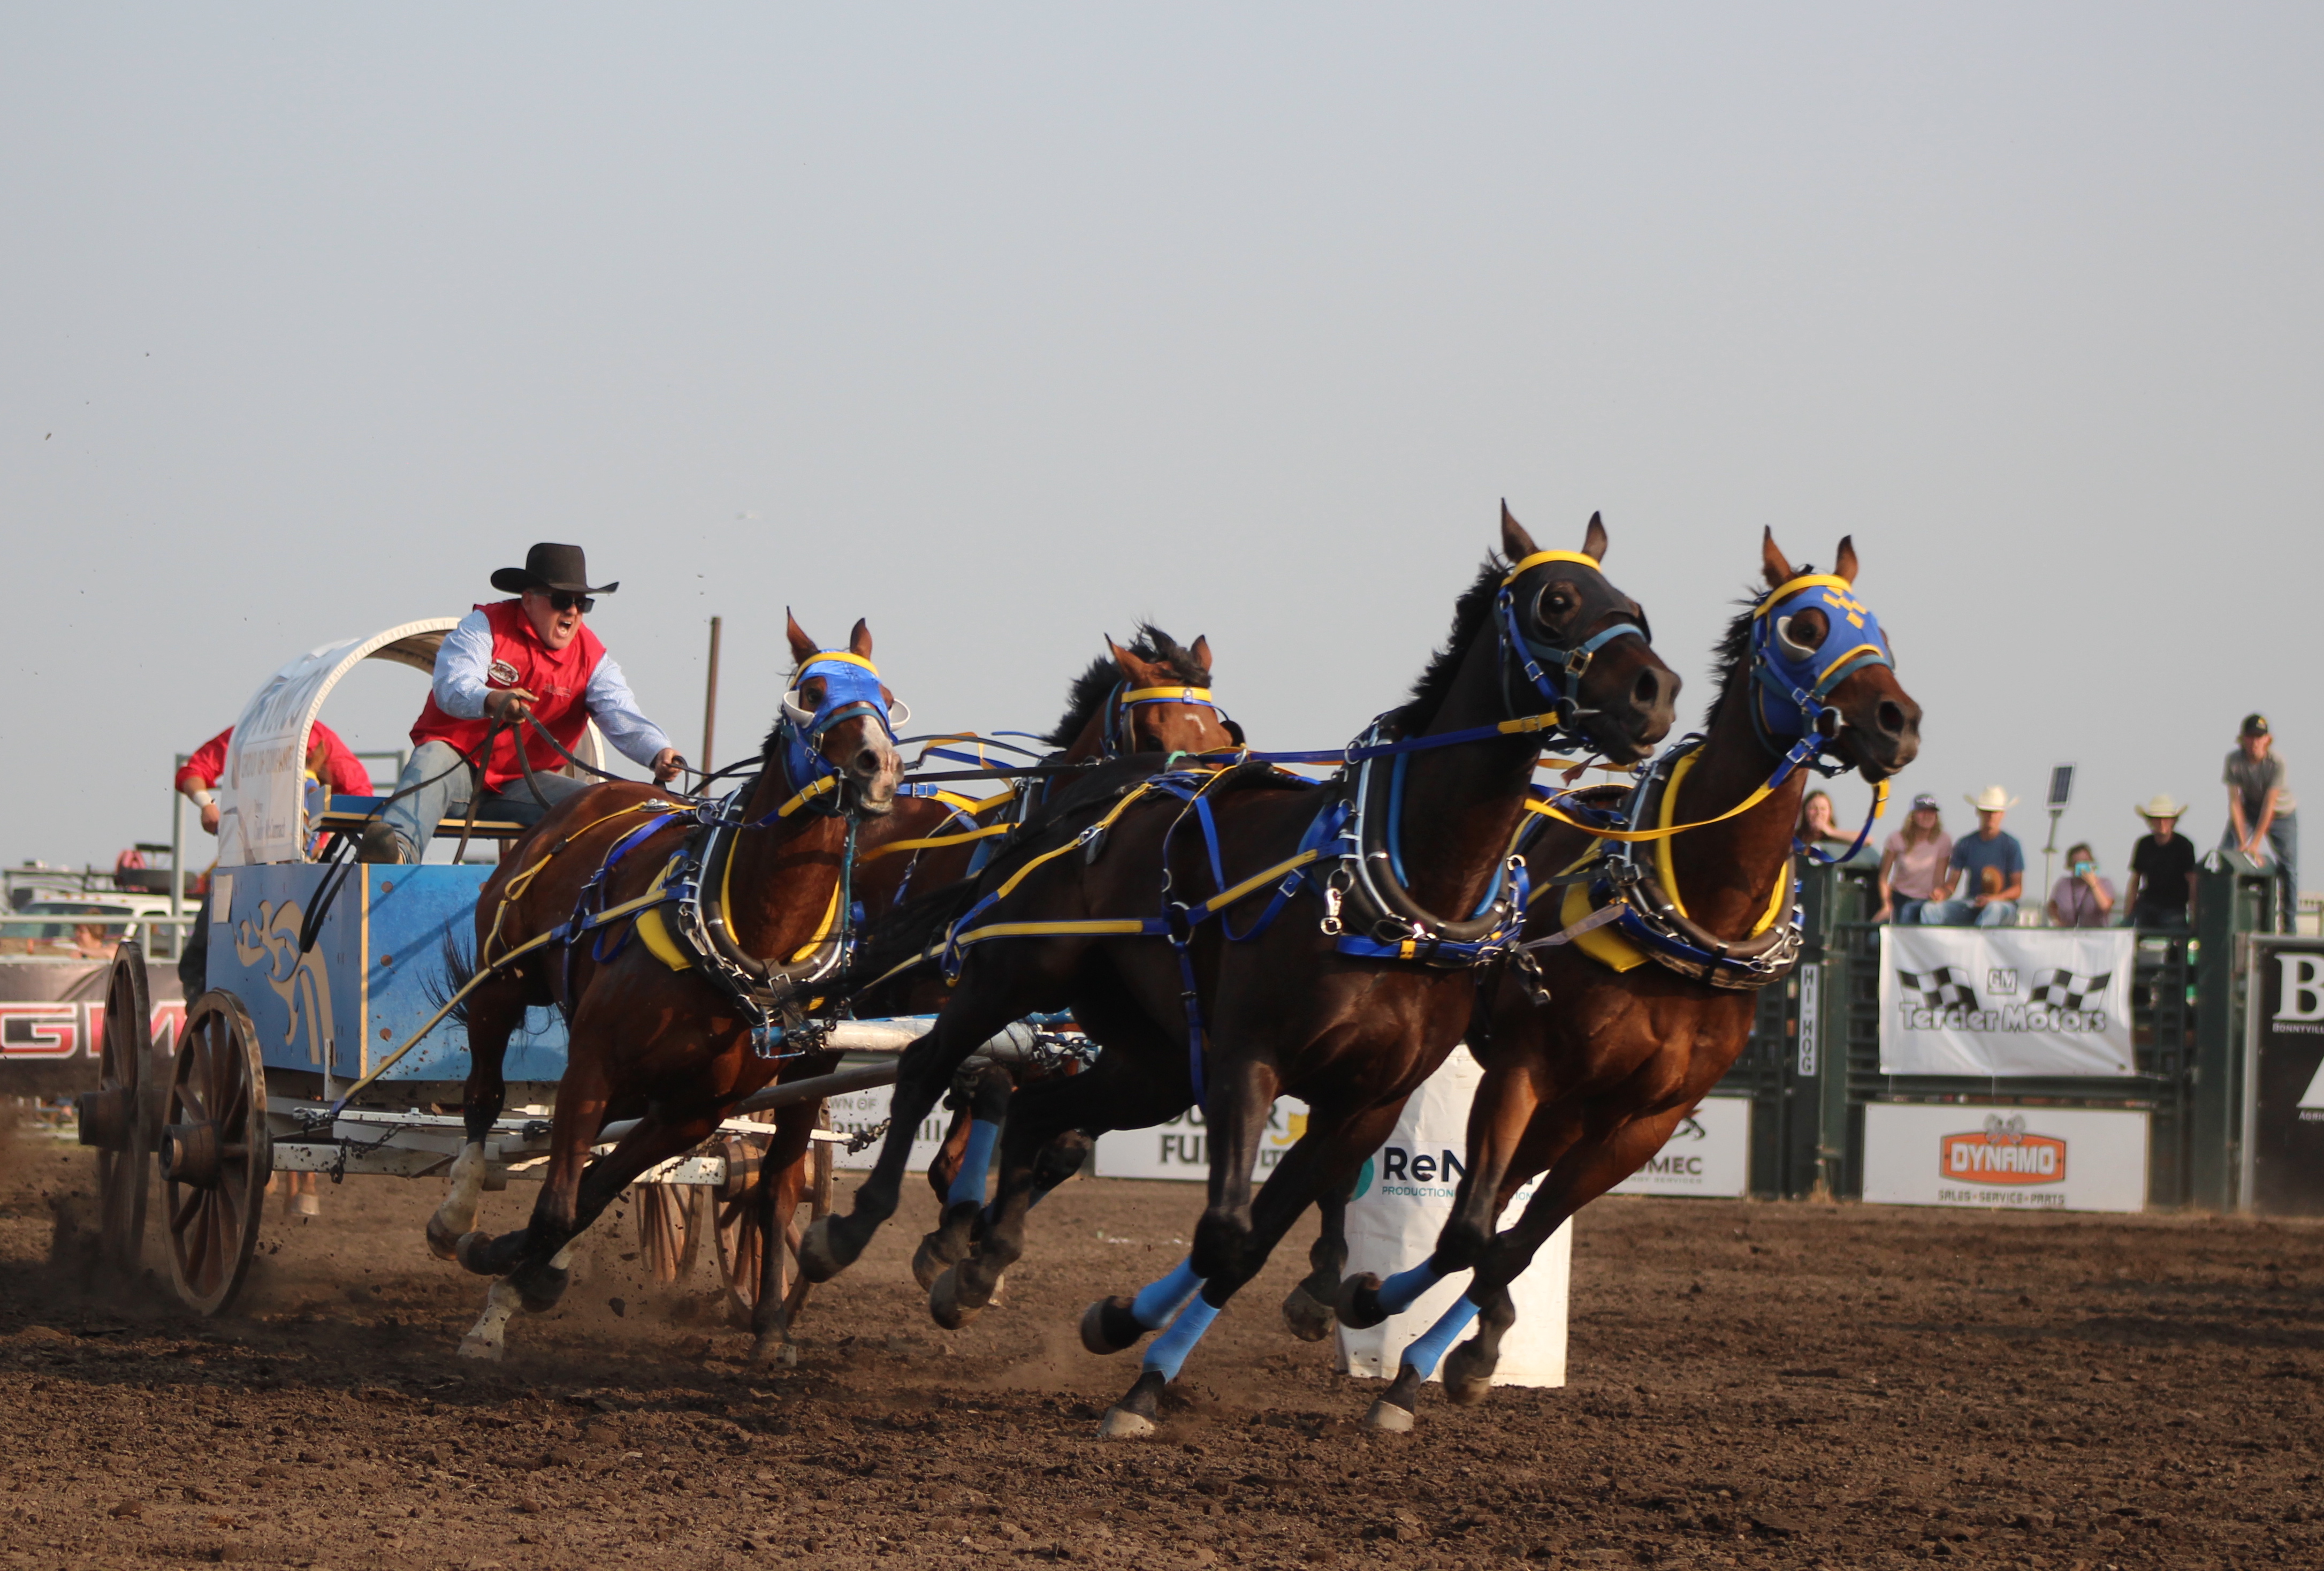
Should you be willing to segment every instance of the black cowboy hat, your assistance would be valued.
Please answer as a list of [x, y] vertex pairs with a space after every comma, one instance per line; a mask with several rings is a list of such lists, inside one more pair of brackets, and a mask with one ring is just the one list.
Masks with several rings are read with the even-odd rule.
[[505, 568], [493, 572], [490, 581], [494, 588], [517, 595], [536, 588], [594, 596], [612, 593], [619, 588], [618, 581], [601, 587], [588, 587], [585, 551], [579, 546], [540, 541], [530, 549], [523, 568]]

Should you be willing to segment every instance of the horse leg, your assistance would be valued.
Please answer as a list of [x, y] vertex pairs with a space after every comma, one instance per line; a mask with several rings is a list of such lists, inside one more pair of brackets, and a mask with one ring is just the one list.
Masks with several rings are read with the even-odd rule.
[[[494, 1279], [488, 1291], [487, 1304], [478, 1321], [466, 1335], [456, 1352], [458, 1357], [499, 1363], [505, 1355], [505, 1326], [517, 1310], [523, 1306], [523, 1291], [508, 1279]], [[550, 1260], [550, 1267], [560, 1273], [567, 1272], [576, 1243], [569, 1243]]]
[[1190, 1258], [1198, 1274], [1209, 1280], [1248, 1276], [1244, 1262], [1252, 1237], [1252, 1169], [1280, 1083], [1271, 1064], [1246, 1059], [1230, 1059], [1219, 1053], [1220, 1072], [1213, 1076], [1208, 1110], [1208, 1204], [1195, 1227]]
[[795, 1367], [798, 1354], [790, 1332], [792, 1305], [785, 1265], [788, 1224], [804, 1192], [818, 1104], [795, 1104], [781, 1110], [762, 1165], [755, 1224], [761, 1229], [760, 1277], [752, 1317], [753, 1344], [748, 1361], [753, 1364], [777, 1363]]
[[807, 1232], [800, 1254], [801, 1273], [811, 1282], [825, 1282], [857, 1260], [873, 1234], [896, 1210], [915, 1132], [960, 1067], [986, 1040], [1010, 1021], [1039, 1006], [1019, 996], [1024, 989], [1010, 985], [1003, 966], [972, 964], [930, 1031], [914, 1042], [902, 1056], [891, 1102], [890, 1124], [873, 1169], [855, 1192], [849, 1214], [822, 1217]]
[[[1369, 1328], [1408, 1309], [1424, 1293], [1448, 1277], [1471, 1269], [1491, 1242], [1500, 1211], [1524, 1181], [1548, 1166], [1554, 1151], [1536, 1153], [1526, 1149], [1541, 1145], [1544, 1132], [1535, 1130], [1534, 1115], [1540, 1104], [1539, 1089], [1531, 1072], [1496, 1066], [1478, 1086], [1467, 1129], [1468, 1168], [1457, 1184], [1453, 1208], [1428, 1260], [1385, 1279], [1366, 1271], [1342, 1284], [1337, 1301], [1338, 1317], [1351, 1328]], [[1511, 1182], [1513, 1168], [1522, 1175]], [[1519, 1160], [1534, 1154], [1530, 1164]]]
[[[1249, 1208], [1249, 1223], [1232, 1272], [1207, 1279], [1148, 1351], [1138, 1381], [1101, 1422], [1101, 1436], [1126, 1439], [1151, 1435], [1161, 1395], [1222, 1308], [1264, 1265], [1270, 1252], [1296, 1219], [1323, 1194], [1350, 1184], [1361, 1161], [1388, 1137], [1403, 1108], [1400, 1097], [1342, 1119], [1311, 1114], [1307, 1131], [1277, 1166]], [[1210, 1151], [1215, 1182], [1222, 1160], [1233, 1160], [1214, 1144]], [[1242, 1153], [1246, 1175], [1255, 1156], [1255, 1146]], [[1197, 1270], [1196, 1257], [1190, 1256], [1180, 1271]]]
[[[959, 1136], [960, 1154], [946, 1182], [937, 1190], [944, 1203], [938, 1226], [924, 1237], [912, 1262], [915, 1277], [924, 1288], [931, 1288], [945, 1270], [968, 1255], [974, 1226], [984, 1209], [991, 1155], [1009, 1112], [1013, 1082], [1009, 1070], [1000, 1064], [985, 1064], [970, 1076], [964, 1104], [956, 1111], [952, 1132]], [[945, 1157], [953, 1153], [952, 1134], [948, 1134]], [[936, 1164], [931, 1164], [931, 1181], [936, 1179]]]
[[1316, 1202], [1322, 1226], [1309, 1253], [1310, 1274], [1293, 1288], [1281, 1307], [1289, 1330], [1303, 1341], [1318, 1341], [1330, 1335], [1337, 1320], [1334, 1310], [1348, 1255], [1345, 1230], [1346, 1208], [1353, 1195], [1353, 1179], [1328, 1189]]
[[479, 988], [468, 1000], [467, 1021], [472, 1067], [464, 1089], [463, 1114], [466, 1141], [451, 1167], [447, 1195], [425, 1227], [428, 1247], [439, 1260], [455, 1260], [459, 1238], [475, 1230], [486, 1169], [485, 1141], [504, 1108], [505, 1085], [503, 1070], [508, 1040], [524, 1015], [522, 979], [504, 975]]

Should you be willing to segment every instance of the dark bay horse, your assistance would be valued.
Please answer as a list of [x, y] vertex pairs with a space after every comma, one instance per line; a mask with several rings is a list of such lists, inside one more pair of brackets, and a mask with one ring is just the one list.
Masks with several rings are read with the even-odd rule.
[[[891, 698], [871, 664], [872, 635], [860, 621], [845, 651], [823, 651], [792, 620], [787, 632], [798, 669], [755, 777], [710, 825], [645, 784], [609, 783], [568, 799], [513, 846], [479, 894], [475, 963], [488, 967], [540, 936], [594, 914], [613, 919], [532, 950], [478, 984], [465, 1004], [473, 1063], [465, 1105], [468, 1142], [454, 1166], [451, 1192], [428, 1228], [431, 1245], [474, 1271], [500, 1278], [462, 1354], [496, 1358], [513, 1308], [546, 1308], [563, 1292], [567, 1248], [641, 1172], [706, 1140], [731, 1104], [774, 1079], [827, 1071], [838, 1055], [764, 1057], [753, 1045], [767, 1010], [836, 961], [841, 878], [855, 822], [890, 812], [901, 771], [889, 723]], [[560, 1007], [568, 1023], [568, 1062], [557, 1095], [547, 1176], [528, 1227], [495, 1238], [472, 1231], [484, 1162], [483, 1143], [503, 1107], [505, 1044], [530, 1005]], [[810, 1140], [816, 1110], [811, 1103], [785, 1109], [768, 1157], [770, 1173], [795, 1161]], [[757, 1302], [758, 1354], [768, 1354], [779, 1294], [762, 1289]], [[606, 1156], [590, 1160], [591, 1148], [610, 1119], [640, 1120]], [[696, 881], [698, 901], [674, 906], [662, 897], [671, 878]], [[761, 1252], [770, 1280], [781, 1252]]]
[[[1648, 647], [1642, 612], [1599, 571], [1606, 533], [1593, 516], [1582, 552], [1542, 552], [1504, 508], [1501, 541], [1512, 563], [1490, 563], [1457, 605], [1452, 635], [1405, 704], [1368, 732], [1362, 762], [1320, 789], [1251, 767], [1197, 779], [1102, 770], [1062, 797], [1046, 823], [959, 896], [904, 915], [886, 938], [916, 951], [925, 931], [943, 931], [958, 984], [935, 1030], [907, 1051], [891, 1134], [851, 1215], [822, 1220], [807, 1235], [802, 1269], [820, 1280], [850, 1263], [895, 1206], [910, 1126], [956, 1064], [1002, 1023], [1066, 1006], [1104, 1050], [1091, 1071], [1024, 1087], [1008, 1113], [998, 1197], [983, 1239], [930, 1289], [936, 1319], [955, 1326], [982, 1308], [1001, 1272], [1021, 1254], [1025, 1212], [1048, 1181], [1040, 1159], [1059, 1134], [1157, 1124], [1198, 1102], [1209, 1110], [1210, 1197], [1189, 1261], [1165, 1288], [1099, 1316], [1112, 1345], [1124, 1347], [1186, 1303], [1169, 1344], [1108, 1420], [1109, 1433], [1148, 1431], [1155, 1400], [1194, 1339], [1317, 1194], [1351, 1173], [1461, 1035], [1471, 1008], [1467, 967], [1512, 932], [1519, 876], [1508, 861], [1536, 760], [1547, 735], [1563, 729], [1625, 761], [1640, 758], [1668, 728], [1678, 680]], [[1286, 1092], [1321, 1108], [1339, 1138], [1295, 1145], [1254, 1201], [1250, 1177], [1271, 1103]]]
[[[1702, 826], [1640, 846], [1637, 907], [1669, 902], [1653, 930], [1613, 943], [1565, 944], [1537, 950], [1538, 976], [1499, 966], [1482, 993], [1470, 1040], [1486, 1072], [1474, 1098], [1453, 1212], [1427, 1262], [1382, 1282], [1369, 1273], [1350, 1280], [1340, 1296], [1340, 1315], [1350, 1326], [1373, 1326], [1450, 1274], [1475, 1270], [1468, 1293], [1410, 1349], [1367, 1421], [1375, 1428], [1410, 1429], [1421, 1386], [1471, 1317], [1480, 1331], [1444, 1360], [1445, 1392], [1458, 1404], [1483, 1400], [1515, 1308], [1508, 1289], [1559, 1225], [1649, 1160], [1742, 1053], [1752, 1028], [1756, 986], [1783, 980], [1797, 946], [1791, 913], [1793, 836], [1808, 772], [1796, 764], [1822, 754], [1878, 783], [1905, 766], [1918, 753], [1921, 708], [1898, 684], [1878, 623], [1852, 590], [1858, 563], [1851, 541], [1841, 541], [1831, 575], [1794, 570], [1768, 534], [1762, 544], [1766, 590], [1731, 625], [1718, 652], [1722, 682], [1704, 738], [1671, 750], [1634, 799], [1631, 829], [1650, 811], [1664, 824]], [[1528, 914], [1528, 941], [1554, 935], [1603, 897], [1584, 884], [1546, 887]], [[1546, 821], [1526, 854], [1544, 872], [1564, 870], [1594, 850], [1585, 830]], [[1529, 1180], [1548, 1175], [1512, 1226], [1497, 1234], [1497, 1218]], [[1790, 757], [1796, 765], [1772, 792], [1764, 787]]]
[[[1064, 716], [1043, 739], [1059, 750], [1042, 760], [1044, 765], [1076, 765], [1145, 754], [1157, 766], [1176, 755], [1220, 753], [1237, 745], [1240, 735], [1210, 696], [1213, 661], [1205, 636], [1185, 647], [1151, 624], [1140, 624], [1127, 647], [1113, 643], [1073, 680]], [[973, 815], [965, 803], [899, 795], [893, 813], [864, 829], [860, 838], [857, 890], [867, 920], [876, 920], [896, 910], [908, 889], [938, 889], [966, 877], [981, 853], [989, 860], [992, 843], [963, 837], [959, 832], [1027, 817], [1062, 776], [1023, 778], [1008, 799]], [[915, 1270], [924, 1287], [962, 1254], [984, 1201], [988, 1159], [1014, 1086], [1039, 1074], [1029, 1066], [982, 1066], [972, 1085], [954, 1086], [954, 1118], [927, 1176], [947, 1215], [915, 1254]], [[936, 1013], [950, 993], [939, 972], [926, 967], [880, 995], [878, 1008], [902, 1013]], [[1082, 1150], [1061, 1141], [1052, 1162], [1077, 1164]]]

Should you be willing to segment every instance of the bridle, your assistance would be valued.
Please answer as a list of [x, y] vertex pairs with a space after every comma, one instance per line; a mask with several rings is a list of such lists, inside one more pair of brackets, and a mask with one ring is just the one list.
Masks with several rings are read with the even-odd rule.
[[[1828, 777], [1846, 772], [1853, 764], [1826, 759], [1845, 721], [1825, 700], [1846, 677], [1872, 665], [1894, 667], [1889, 644], [1875, 614], [1853, 595], [1849, 581], [1829, 574], [1797, 577], [1769, 591], [1754, 610], [1750, 639], [1752, 688], [1750, 714], [1757, 737], [1772, 752], [1785, 755], [1798, 741], [1814, 739], [1813, 750], [1802, 762]], [[1825, 612], [1824, 635], [1812, 647], [1793, 639], [1792, 630], [1799, 612], [1812, 607]]]
[[1534, 568], [1552, 562], [1573, 562], [1600, 572], [1599, 560], [1581, 552], [1545, 550], [1534, 552], [1513, 564], [1505, 575], [1496, 597], [1496, 619], [1499, 635], [1503, 695], [1513, 718], [1520, 712], [1510, 688], [1510, 671], [1513, 665], [1555, 716], [1560, 729], [1570, 729], [1585, 715], [1596, 713], [1579, 705], [1578, 682], [1588, 671], [1599, 650], [1621, 635], [1633, 634], [1650, 646], [1651, 639], [1643, 612], [1637, 612], [1637, 620], [1618, 620], [1574, 646], [1556, 644], [1528, 632], [1516, 607], [1515, 586], [1520, 578]]
[[1127, 680], [1116, 685], [1106, 699], [1101, 728], [1102, 746], [1108, 759], [1128, 755], [1139, 751], [1135, 732], [1135, 709], [1144, 706], [1170, 703], [1211, 708], [1222, 726], [1232, 732], [1233, 726], [1208, 688], [1185, 685], [1132, 688]]
[[[893, 745], [899, 725], [909, 723], [909, 707], [889, 699], [876, 668], [869, 659], [844, 651], [821, 651], [801, 662], [781, 700], [782, 717], [777, 727], [775, 759], [789, 791], [783, 805], [759, 824], [808, 806], [824, 816], [856, 816], [858, 809], [843, 771], [822, 754], [817, 744], [838, 723], [869, 714], [876, 717]], [[801, 700], [802, 690], [809, 680], [820, 678], [824, 685], [821, 698], [812, 709]]]

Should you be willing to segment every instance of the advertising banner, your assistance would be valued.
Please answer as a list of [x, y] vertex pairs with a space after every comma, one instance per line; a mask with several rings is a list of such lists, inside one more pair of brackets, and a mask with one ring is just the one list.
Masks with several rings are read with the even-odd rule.
[[[1191, 1109], [1163, 1124], [1144, 1129], [1110, 1132], [1098, 1137], [1094, 1170], [1100, 1177], [1206, 1181], [1209, 1170], [1206, 1124], [1200, 1109]], [[1261, 1182], [1305, 1132], [1307, 1110], [1305, 1102], [1285, 1096], [1272, 1105], [1267, 1130], [1262, 1133], [1253, 1169], [1254, 1178]]]
[[1705, 1098], [1690, 1116], [1683, 1120], [1663, 1148], [1637, 1172], [1614, 1187], [1611, 1193], [1743, 1198], [1748, 1192], [1751, 1101], [1746, 1097], [1713, 1096]]
[[1873, 1103], [1865, 1106], [1864, 1201], [1877, 1203], [2037, 1210], [2136, 1212], [2145, 1208], [2150, 1115], [2144, 1111]]
[[[1482, 1071], [1463, 1046], [1412, 1096], [1388, 1142], [1364, 1164], [1347, 1213], [1348, 1275], [1369, 1271], [1384, 1278], [1427, 1258], [1451, 1210], [1456, 1185], [1462, 1173], [1468, 1114]], [[1511, 1288], [1518, 1318], [1504, 1339], [1494, 1383], [1557, 1387], [1564, 1384], [1572, 1227], [1570, 1222], [1543, 1244], [1527, 1271]], [[1394, 1379], [1406, 1348], [1429, 1328], [1464, 1290], [1470, 1279], [1464, 1274], [1434, 1286], [1408, 1310], [1367, 1330], [1335, 1330], [1342, 1372], [1370, 1378]], [[1529, 1184], [1504, 1212], [1503, 1225], [1519, 1215], [1534, 1191]]]
[[1884, 1075], [1996, 1077], [2125, 1076], [2134, 1072], [2129, 1000], [2136, 935], [2130, 929], [2029, 929], [1889, 926], [1881, 928], [1879, 1068]]
[[[829, 1128], [843, 1134], [858, 1135], [879, 1128], [889, 1121], [893, 1086], [882, 1086], [828, 1097], [825, 1104]], [[951, 1123], [952, 1112], [940, 1104], [931, 1110], [916, 1131], [906, 1170], [924, 1173], [940, 1150]], [[876, 1140], [853, 1153], [844, 1145], [834, 1146], [834, 1165], [840, 1169], [869, 1169], [877, 1162], [881, 1142]]]
[[2256, 936], [2251, 941], [2250, 991], [2246, 1016], [2246, 1056], [2243, 1196], [2246, 1208], [2282, 1215], [2324, 1215], [2324, 939]]

